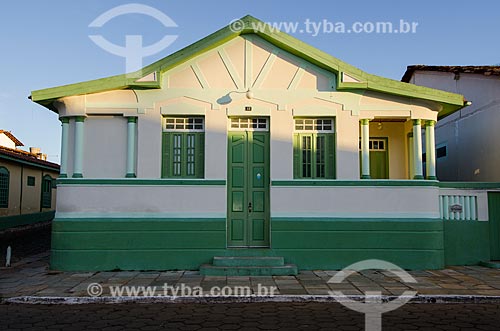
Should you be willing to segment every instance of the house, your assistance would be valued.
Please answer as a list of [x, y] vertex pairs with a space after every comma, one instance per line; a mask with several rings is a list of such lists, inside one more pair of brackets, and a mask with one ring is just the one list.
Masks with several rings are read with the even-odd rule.
[[413, 65], [408, 67], [401, 81], [421, 86], [425, 86], [464, 95], [471, 105], [458, 111], [451, 115], [438, 121], [436, 125], [437, 175], [440, 180], [447, 181], [465, 181], [500, 182], [500, 154], [498, 146], [495, 142], [500, 141], [500, 133], [497, 127], [500, 123], [500, 66], [439, 66]]
[[366, 258], [381, 258], [407, 268], [441, 268], [446, 264], [471, 264], [490, 259], [489, 225], [488, 190], [495, 191], [500, 185], [491, 184], [463, 186], [450, 184], [443, 186], [435, 179], [435, 154], [429, 153], [426, 164], [427, 179], [423, 177], [422, 145], [434, 146], [434, 124], [438, 118], [453, 114], [465, 106], [462, 95], [404, 83], [368, 74], [288, 35], [271, 28], [249, 15], [241, 19], [243, 30], [236, 32], [227, 27], [135, 73], [31, 92], [32, 100], [58, 114], [62, 125], [61, 170], [56, 216], [53, 224], [51, 268], [63, 270], [131, 270], [200, 269], [203, 274], [294, 274], [298, 269], [339, 268]]
[[55, 179], [59, 176], [59, 165], [45, 160], [47, 155], [40, 153], [40, 148], [32, 148], [30, 153], [17, 148], [25, 145], [10, 132], [5, 130], [0, 130], [0, 230], [4, 229], [53, 219], [56, 201]]

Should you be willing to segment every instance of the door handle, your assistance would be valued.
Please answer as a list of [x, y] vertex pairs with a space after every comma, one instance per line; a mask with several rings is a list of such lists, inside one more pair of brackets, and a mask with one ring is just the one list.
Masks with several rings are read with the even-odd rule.
[[248, 207], [248, 212], [251, 213], [252, 211], [252, 204], [253, 203], [249, 202]]

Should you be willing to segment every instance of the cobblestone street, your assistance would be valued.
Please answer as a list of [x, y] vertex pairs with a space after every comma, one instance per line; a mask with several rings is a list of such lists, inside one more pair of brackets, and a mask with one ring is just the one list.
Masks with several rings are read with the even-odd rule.
[[[0, 330], [6, 330], [78, 330], [95, 329], [107, 331], [118, 330], [275, 330], [364, 330], [364, 315], [353, 312], [336, 303], [252, 303], [250, 304], [130, 304], [100, 305], [96, 304], [84, 305], [24, 305], [8, 304], [0, 305]], [[494, 304], [482, 304], [478, 305], [466, 304], [409, 304], [397, 310], [383, 315], [383, 330], [498, 330], [500, 307]]]

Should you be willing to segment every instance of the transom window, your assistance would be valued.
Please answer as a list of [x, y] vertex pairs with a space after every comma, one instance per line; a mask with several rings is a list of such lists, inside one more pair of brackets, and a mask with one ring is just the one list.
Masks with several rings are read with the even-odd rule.
[[328, 118], [303, 118], [299, 119], [295, 119], [295, 131], [304, 131], [308, 132], [312, 131], [321, 132], [334, 132], [334, 119]]
[[[376, 139], [370, 138], [369, 143], [369, 150], [372, 151], [385, 151], [386, 149], [386, 141], [383, 139]], [[359, 142], [359, 150], [361, 150], [361, 139]]]
[[335, 178], [335, 144], [334, 119], [311, 118], [309, 119], [295, 119], [294, 150], [294, 178], [303, 179], [331, 179]]
[[230, 119], [230, 126], [232, 130], [239, 129], [249, 129], [255, 131], [268, 131], [269, 128], [268, 123], [268, 119], [266, 118], [246, 117], [234, 117]]
[[188, 132], [186, 131], [196, 132], [196, 131], [200, 132], [204, 131], [204, 118], [200, 117], [164, 117], [164, 131], [177, 131]]
[[162, 178], [203, 178], [204, 174], [204, 118], [200, 117], [165, 117], [164, 124], [162, 147], [163, 152], [162, 159]]

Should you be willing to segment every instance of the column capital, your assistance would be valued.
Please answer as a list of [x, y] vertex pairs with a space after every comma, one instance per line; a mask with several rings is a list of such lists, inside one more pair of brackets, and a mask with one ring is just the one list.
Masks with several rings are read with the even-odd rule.
[[432, 120], [427, 120], [425, 123], [426, 127], [434, 127], [436, 123], [436, 121]]
[[60, 120], [62, 124], [68, 124], [70, 119], [69, 117], [62, 117], [58, 119]]
[[84, 116], [76, 116], [75, 118], [75, 122], [84, 122], [86, 117]]
[[361, 124], [362, 125], [369, 125], [370, 119], [362, 119], [360, 120]]
[[422, 123], [421, 119], [413, 119], [413, 123], [414, 127], [416, 125], [421, 125], [421, 121]]
[[137, 117], [131, 116], [132, 117], [127, 117], [128, 124], [129, 123], [136, 123], [137, 121]]

